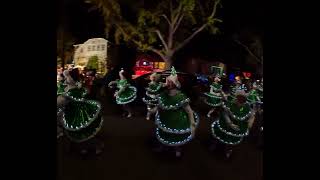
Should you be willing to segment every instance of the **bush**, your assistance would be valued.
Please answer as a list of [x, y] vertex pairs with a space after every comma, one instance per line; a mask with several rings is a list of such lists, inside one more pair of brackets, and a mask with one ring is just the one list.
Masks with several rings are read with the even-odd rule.
[[98, 69], [99, 65], [98, 62], [99, 64], [98, 60], [99, 61], [97, 56], [91, 56], [89, 59], [86, 67], [88, 68], [86, 69]]

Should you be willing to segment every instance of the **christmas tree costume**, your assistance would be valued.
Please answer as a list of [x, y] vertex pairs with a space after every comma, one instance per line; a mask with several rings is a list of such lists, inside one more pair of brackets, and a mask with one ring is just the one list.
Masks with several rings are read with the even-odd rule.
[[206, 101], [204, 102], [210, 106], [214, 107], [218, 107], [222, 105], [222, 96], [221, 92], [222, 90], [222, 85], [216, 82], [209, 86], [213, 89], [213, 93], [209, 92], [206, 92], [205, 95], [207, 96], [205, 100]]
[[[235, 101], [235, 100], [231, 101], [227, 101], [226, 103], [223, 103], [224, 111], [225, 112], [221, 113], [220, 118], [216, 121], [212, 123], [212, 133], [215, 138], [221, 142], [228, 145], [234, 145], [238, 144], [242, 141], [244, 137], [248, 135], [249, 131], [248, 121], [252, 114], [250, 106], [248, 103], [243, 104], [242, 106], [238, 106]], [[230, 122], [231, 120], [231, 123], [238, 126], [238, 130], [231, 127]]]
[[87, 90], [84, 88], [72, 88], [62, 95], [68, 100], [68, 103], [62, 108], [60, 110], [62, 113], [62, 121], [65, 133], [69, 139], [75, 142], [82, 142], [90, 139], [96, 135], [102, 127], [103, 121], [100, 115], [101, 107], [100, 103], [96, 101], [92, 100], [88, 100], [84, 98], [87, 94]]
[[[157, 139], [162, 143], [166, 145], [173, 146], [179, 146], [184, 144], [188, 142], [193, 138], [193, 133], [192, 135], [191, 131], [189, 118], [183, 107], [188, 104], [190, 100], [183, 93], [179, 92], [174, 96], [170, 96], [166, 93], [161, 93], [159, 97], [159, 109], [156, 115], [156, 120], [155, 122], [157, 126], [156, 133]], [[193, 113], [196, 125], [198, 125], [199, 121], [198, 115], [195, 112]]]
[[[175, 91], [174, 95], [170, 95], [166, 92], [161, 93], [159, 96], [159, 100], [158, 111], [157, 109], [155, 124], [157, 125], [156, 132], [156, 136], [159, 141], [163, 144], [169, 146], [180, 146], [187, 143], [193, 138], [194, 134], [192, 131], [191, 126], [196, 127], [199, 122], [199, 116], [194, 112], [190, 109], [189, 105], [190, 99], [184, 94], [176, 89], [180, 85], [177, 78], [177, 76], [175, 71], [173, 67], [171, 74], [167, 79], [168, 82], [171, 77], [171, 82], [175, 84], [170, 84], [166, 83], [168, 87], [169, 91], [171, 90]], [[190, 117], [192, 116], [194, 124], [191, 124]], [[185, 107], [189, 107], [188, 113]]]
[[144, 103], [150, 106], [157, 106], [158, 104], [158, 97], [162, 87], [162, 83], [154, 82], [150, 82], [147, 88], [146, 89], [146, 96], [142, 99]]
[[[126, 79], [124, 79], [116, 81], [117, 87], [120, 90], [124, 88], [125, 88], [124, 90], [116, 95], [116, 100], [117, 104], [123, 105], [132, 102], [136, 99], [137, 95], [137, 90], [134, 86], [130, 86], [130, 85]], [[119, 92], [118, 90], [116, 93]]]

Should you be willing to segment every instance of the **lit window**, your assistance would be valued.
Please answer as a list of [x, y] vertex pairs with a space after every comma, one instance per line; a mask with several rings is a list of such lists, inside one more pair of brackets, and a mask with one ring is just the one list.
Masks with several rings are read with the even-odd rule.
[[163, 69], [161, 70], [165, 69], [165, 63], [163, 62], [159, 62], [159, 69]]
[[154, 68], [157, 69], [159, 68], [159, 62], [154, 62]]

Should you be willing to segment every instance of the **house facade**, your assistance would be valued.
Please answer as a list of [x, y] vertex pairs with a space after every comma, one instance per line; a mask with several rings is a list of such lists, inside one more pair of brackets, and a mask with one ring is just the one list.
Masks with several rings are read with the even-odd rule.
[[98, 57], [98, 66], [97, 73], [105, 74], [107, 71], [107, 52], [108, 42], [106, 39], [102, 38], [94, 38], [86, 41], [85, 43], [81, 44], [74, 45], [75, 49], [74, 58], [74, 65], [82, 69], [82, 68], [86, 67], [88, 62], [91, 57], [96, 56]]

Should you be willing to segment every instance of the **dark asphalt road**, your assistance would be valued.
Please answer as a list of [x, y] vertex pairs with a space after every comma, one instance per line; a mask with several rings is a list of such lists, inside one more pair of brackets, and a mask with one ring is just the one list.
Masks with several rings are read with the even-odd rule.
[[[175, 159], [167, 155], [160, 155], [152, 151], [148, 143], [152, 136], [153, 128], [153, 122], [144, 120], [144, 108], [136, 107], [136, 115], [131, 119], [122, 118], [114, 105], [106, 105], [104, 111], [104, 127], [100, 135], [105, 144], [105, 149], [99, 156], [91, 155], [82, 158], [78, 153], [68, 151], [69, 140], [64, 137], [58, 140], [57, 147], [57, 180], [116, 180], [120, 179], [135, 180], [147, 179], [152, 180], [167, 180], [176, 179], [187, 180], [191, 179], [212, 180], [262, 180], [263, 173], [263, 154], [262, 150], [257, 148], [257, 145], [247, 139], [240, 145], [235, 148], [233, 156], [230, 160], [225, 160], [219, 152], [209, 152], [205, 142], [211, 138], [209, 120], [204, 117], [206, 109], [201, 112], [202, 116], [199, 128], [195, 139], [184, 147], [183, 157], [180, 159]], [[202, 107], [194, 108], [196, 110]]]

